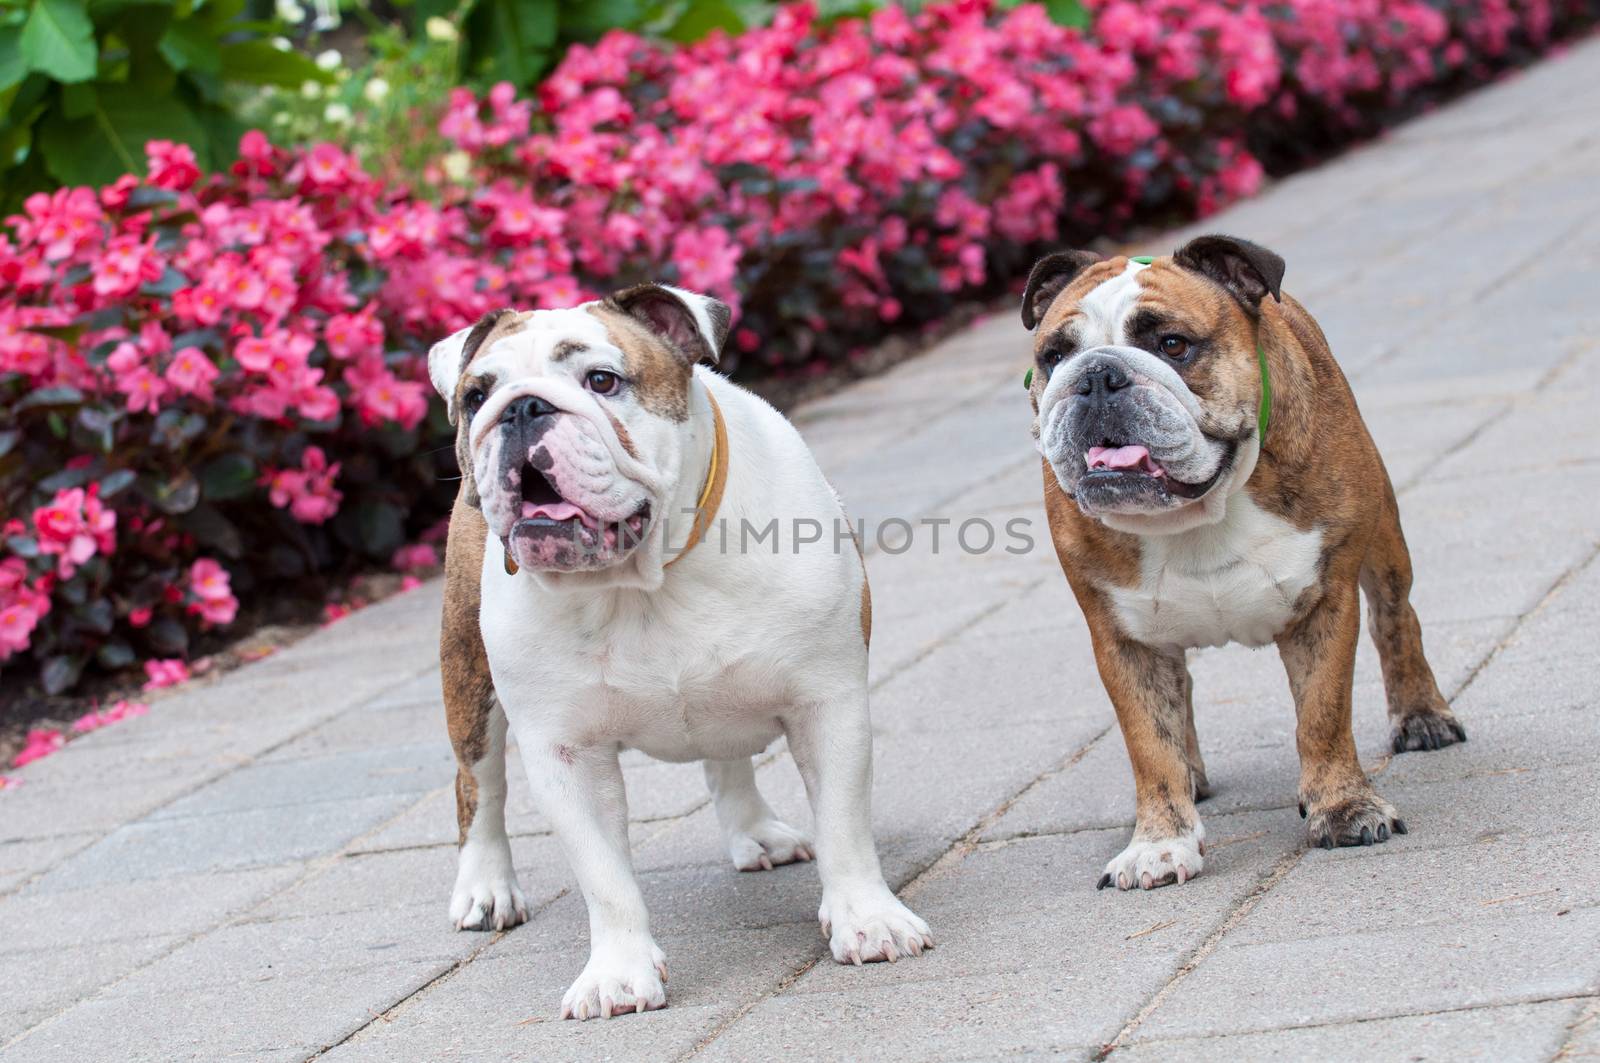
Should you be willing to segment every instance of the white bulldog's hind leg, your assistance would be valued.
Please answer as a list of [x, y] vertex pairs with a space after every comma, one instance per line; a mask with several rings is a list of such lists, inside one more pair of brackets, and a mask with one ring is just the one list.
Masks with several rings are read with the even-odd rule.
[[784, 720], [790, 748], [805, 782], [816, 820], [816, 855], [824, 892], [818, 918], [836, 962], [858, 964], [916, 956], [935, 945], [927, 924], [900, 901], [884, 882], [871, 831], [871, 732], [863, 666], [860, 684], [798, 711]]
[[[449, 916], [458, 930], [504, 930], [528, 919], [527, 903], [517, 881], [505, 825], [507, 720], [497, 701], [491, 698], [482, 725], [481, 742], [457, 743], [458, 765], [456, 792], [460, 840], [457, 876], [450, 903]], [[462, 755], [464, 749], [481, 747], [482, 755], [469, 764]]]
[[761, 795], [755, 781], [752, 762], [748, 758], [736, 760], [706, 760], [704, 770], [725, 845], [736, 868], [741, 871], [771, 870], [775, 866], [813, 859], [812, 844], [806, 833], [780, 820]]

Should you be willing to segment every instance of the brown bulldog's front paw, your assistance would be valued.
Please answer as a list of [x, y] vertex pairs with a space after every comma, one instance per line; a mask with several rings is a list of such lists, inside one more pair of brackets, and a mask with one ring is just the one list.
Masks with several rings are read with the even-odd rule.
[[1465, 742], [1467, 737], [1463, 725], [1447, 710], [1434, 710], [1430, 709], [1407, 714], [1392, 722], [1392, 746], [1395, 753], [1425, 750], [1436, 750], [1460, 742]]
[[1313, 847], [1331, 849], [1335, 847], [1371, 845], [1387, 841], [1392, 834], [1407, 834], [1407, 827], [1394, 808], [1373, 791], [1324, 804], [1311, 802], [1308, 815], [1307, 803], [1301, 802], [1301, 815], [1307, 819], [1308, 842]]

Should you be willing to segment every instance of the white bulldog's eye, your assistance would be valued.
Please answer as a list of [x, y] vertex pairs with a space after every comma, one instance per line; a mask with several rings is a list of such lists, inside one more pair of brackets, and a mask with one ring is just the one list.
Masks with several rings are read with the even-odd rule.
[[613, 394], [620, 388], [621, 380], [617, 374], [607, 370], [595, 369], [588, 372], [585, 376], [585, 386], [593, 393], [604, 396]]
[[1039, 361], [1047, 376], [1062, 362], [1065, 356], [1065, 352], [1058, 348], [1051, 348], [1039, 353]]
[[463, 396], [462, 401], [464, 411], [469, 418], [475, 415], [484, 404], [487, 397], [485, 392], [480, 388], [475, 387], [468, 390]]
[[1176, 360], [1183, 360], [1190, 351], [1190, 342], [1182, 336], [1173, 334], [1161, 337], [1158, 344], [1160, 351], [1165, 357]]

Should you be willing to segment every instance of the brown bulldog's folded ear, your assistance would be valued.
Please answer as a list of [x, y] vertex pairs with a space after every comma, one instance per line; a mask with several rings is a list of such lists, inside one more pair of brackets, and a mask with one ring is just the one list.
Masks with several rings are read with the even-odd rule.
[[1101, 256], [1094, 252], [1085, 250], [1070, 250], [1050, 254], [1040, 259], [1031, 270], [1022, 302], [1021, 315], [1025, 327], [1032, 330], [1043, 317], [1056, 296], [1080, 273], [1090, 265], [1101, 260]]
[[634, 286], [614, 293], [606, 302], [639, 321], [653, 332], [667, 340], [690, 365], [702, 361], [714, 364], [718, 361], [721, 349], [730, 329], [731, 311], [725, 304], [711, 297], [664, 285], [650, 283]]
[[1281, 301], [1281, 284], [1286, 269], [1284, 260], [1275, 253], [1249, 241], [1222, 235], [1209, 235], [1195, 238], [1174, 253], [1173, 260], [1179, 266], [1199, 272], [1222, 285], [1250, 311], [1258, 310], [1264, 295], [1271, 294], [1275, 300]]

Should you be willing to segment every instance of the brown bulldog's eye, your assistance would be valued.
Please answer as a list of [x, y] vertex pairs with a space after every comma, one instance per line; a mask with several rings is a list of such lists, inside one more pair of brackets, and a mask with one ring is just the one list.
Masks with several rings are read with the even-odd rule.
[[1190, 342], [1185, 338], [1178, 335], [1166, 335], [1159, 340], [1159, 350], [1164, 356], [1176, 360], [1181, 360], [1187, 355], [1190, 349]]
[[1064, 360], [1065, 354], [1060, 348], [1050, 348], [1040, 353], [1038, 359], [1047, 379], [1053, 371]]
[[585, 384], [591, 392], [600, 395], [609, 395], [615, 393], [620, 385], [620, 379], [617, 374], [609, 371], [596, 369], [587, 373], [585, 377]]
[[467, 391], [463, 397], [463, 407], [469, 417], [475, 415], [482, 406], [486, 400], [486, 394], [482, 389], [474, 388]]

